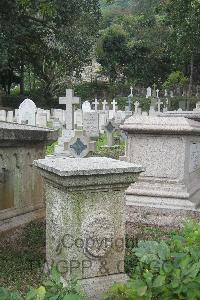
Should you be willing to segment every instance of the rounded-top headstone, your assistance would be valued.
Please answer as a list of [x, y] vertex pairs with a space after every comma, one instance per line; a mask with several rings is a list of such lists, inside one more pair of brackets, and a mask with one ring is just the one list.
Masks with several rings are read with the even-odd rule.
[[20, 104], [19, 109], [23, 109], [28, 108], [28, 109], [37, 110], [37, 108], [35, 104], [32, 100], [27, 98], [28, 99], [26, 99]]
[[82, 105], [82, 108], [83, 112], [90, 112], [91, 110], [91, 106], [89, 101], [85, 101]]
[[20, 124], [24, 124], [31, 125], [35, 126], [36, 124], [36, 114], [37, 108], [34, 102], [30, 99], [26, 99], [20, 104], [18, 112], [19, 114], [19, 119], [18, 119]]

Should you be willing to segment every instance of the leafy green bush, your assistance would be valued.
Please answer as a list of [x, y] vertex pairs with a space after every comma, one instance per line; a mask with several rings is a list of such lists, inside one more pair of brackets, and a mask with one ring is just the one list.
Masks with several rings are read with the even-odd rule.
[[189, 81], [189, 79], [185, 76], [184, 75], [181, 71], [176, 71], [172, 72], [164, 83], [163, 86], [164, 89], [172, 89], [178, 87], [186, 87], [188, 85]]
[[45, 282], [39, 288], [35, 289], [32, 288], [27, 294], [24, 299], [18, 292], [13, 292], [8, 290], [4, 288], [0, 288], [0, 300], [83, 300], [87, 298], [85, 298], [79, 294], [76, 288], [74, 283], [69, 283], [68, 287], [64, 287], [60, 274], [58, 273], [56, 269], [53, 269], [49, 279]]
[[128, 284], [113, 286], [106, 296], [106, 300], [122, 299], [126, 300], [143, 299], [147, 300], [152, 299], [173, 300], [177, 299], [196, 300], [200, 299], [200, 224], [191, 220], [190, 222], [186, 223], [183, 229], [180, 233], [173, 233], [169, 241], [139, 241], [137, 248], [132, 249], [132, 254], [137, 261], [136, 266], [132, 271], [131, 279]]

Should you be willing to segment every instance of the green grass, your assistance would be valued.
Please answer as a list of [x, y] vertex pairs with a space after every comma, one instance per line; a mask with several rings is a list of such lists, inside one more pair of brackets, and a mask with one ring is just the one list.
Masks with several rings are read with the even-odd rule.
[[15, 290], [19, 290], [23, 295], [28, 291], [30, 286], [33, 287], [37, 287], [41, 282], [43, 278], [43, 268], [45, 260], [45, 226], [44, 222], [38, 222], [36, 223], [31, 223], [23, 229], [18, 229], [14, 231], [6, 233], [6, 237], [1, 235], [0, 238], [0, 286]]

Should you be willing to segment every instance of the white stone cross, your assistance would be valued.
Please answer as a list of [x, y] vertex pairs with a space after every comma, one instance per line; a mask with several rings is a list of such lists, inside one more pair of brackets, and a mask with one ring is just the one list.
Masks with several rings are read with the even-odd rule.
[[133, 96], [133, 87], [131, 86], [130, 88], [131, 92], [130, 96], [134, 97]]
[[96, 97], [94, 102], [91, 103], [94, 104], [95, 108], [95, 111], [98, 111], [98, 107], [99, 103], [97, 99]]
[[164, 96], [167, 97], [168, 97], [168, 92], [165, 88], [165, 92]]
[[159, 98], [159, 89], [157, 89], [156, 92], [156, 97]]
[[109, 103], [105, 100], [102, 102], [103, 106], [103, 111], [106, 111], [106, 105]]
[[59, 104], [65, 104], [66, 106], [66, 129], [69, 130], [73, 130], [74, 128], [74, 107], [72, 107], [76, 104], [80, 104], [80, 98], [78, 97], [74, 97], [74, 93], [72, 89], [67, 89], [66, 92], [66, 96], [64, 97], [60, 97], [59, 100]]
[[140, 104], [137, 100], [134, 104], [135, 108], [135, 113], [139, 112], [138, 111], [138, 107], [139, 109]]
[[113, 112], [117, 111], [116, 110], [116, 107], [117, 103], [115, 99], [112, 99], [114, 100], [110, 103], [113, 105]]
[[163, 104], [163, 102], [161, 102], [160, 98], [159, 98], [157, 103], [156, 103], [158, 107], [158, 112], [162, 111], [161, 110], [161, 104]]

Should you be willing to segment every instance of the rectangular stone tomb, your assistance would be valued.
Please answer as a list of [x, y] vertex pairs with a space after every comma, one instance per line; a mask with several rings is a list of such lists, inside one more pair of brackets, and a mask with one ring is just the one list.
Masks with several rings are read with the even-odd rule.
[[52, 143], [57, 140], [58, 134], [57, 132], [31, 126], [1, 122], [0, 125], [0, 230], [6, 230], [16, 225], [17, 227], [19, 221], [20, 225], [24, 222], [32, 220], [35, 216], [40, 214], [40, 212], [44, 215], [42, 212], [44, 207], [42, 198], [43, 190], [43, 186], [41, 178], [33, 168], [32, 164], [34, 160], [45, 157], [46, 145]]
[[125, 227], [125, 200], [124, 196], [126, 188], [138, 178], [139, 174], [144, 170], [139, 166], [106, 158], [96, 158], [48, 158], [33, 162], [40, 170], [45, 182], [45, 192], [47, 220], [47, 237], [46, 244], [47, 250], [46, 254], [47, 264], [50, 269], [54, 264], [59, 270], [65, 279], [78, 279], [85, 292], [91, 300], [99, 299], [100, 294], [108, 288], [115, 282], [125, 282], [127, 277], [124, 273]]
[[126, 160], [132, 163], [138, 162], [144, 166], [146, 170], [137, 183], [128, 189], [127, 194], [127, 203], [134, 207], [134, 219], [140, 222], [153, 223], [157, 223], [165, 225], [180, 225], [181, 218], [196, 216], [200, 216], [199, 212], [200, 200], [200, 123], [181, 116], [173, 117], [169, 116], [164, 118], [163, 115], [159, 117], [141, 117], [128, 119], [121, 128], [128, 134], [128, 140]]

